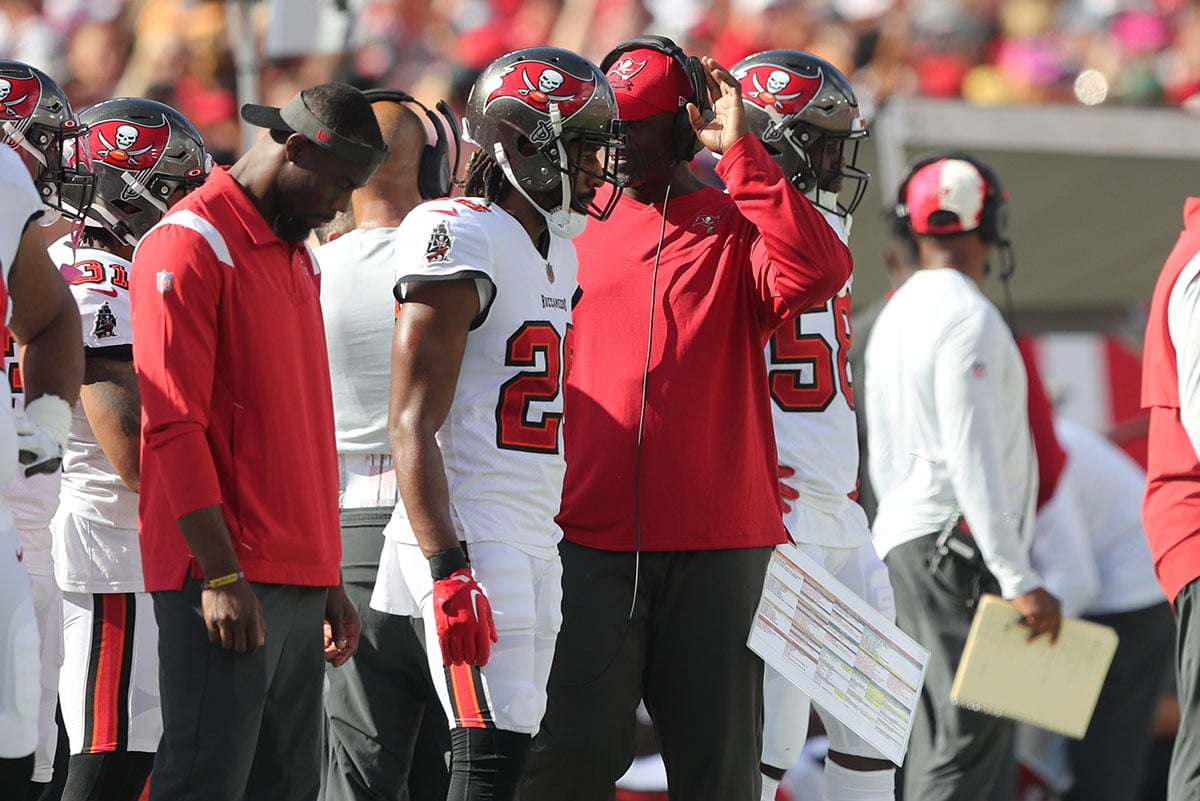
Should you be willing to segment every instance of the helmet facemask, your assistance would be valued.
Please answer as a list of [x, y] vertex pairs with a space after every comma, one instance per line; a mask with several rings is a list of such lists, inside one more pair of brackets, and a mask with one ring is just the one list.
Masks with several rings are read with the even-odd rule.
[[[610, 121], [607, 130], [577, 127], [563, 128], [560, 110], [555, 102], [549, 105], [549, 121], [539, 126], [528, 136], [514, 126], [501, 126], [509, 135], [502, 134], [493, 147], [493, 154], [508, 180], [545, 218], [552, 233], [564, 238], [574, 238], [584, 231], [588, 216], [604, 221], [609, 217], [619, 201], [622, 189], [615, 172], [620, 150], [625, 145], [624, 122], [616, 119]], [[583, 206], [575, 196], [575, 187], [580, 171], [598, 178], [616, 187], [601, 208], [593, 201]], [[550, 192], [559, 191], [560, 201], [553, 209], [547, 209], [529, 195], [529, 191]], [[595, 150], [602, 167], [599, 171], [588, 169], [582, 162], [582, 156]], [[506, 144], [518, 153], [533, 147], [535, 152], [514, 164], [508, 155]], [[571, 156], [572, 149], [580, 155], [578, 159]], [[570, 147], [578, 141], [578, 149]]]
[[[838, 136], [827, 132], [816, 131], [797, 124], [784, 132], [782, 139], [796, 154], [796, 166], [788, 175], [790, 181], [819, 208], [845, 220], [851, 217], [865, 195], [870, 178], [869, 173], [857, 166], [861, 137]], [[825, 167], [832, 149], [837, 149], [839, 156], [836, 162], [841, 168], [833, 172]]]
[[49, 225], [62, 217], [75, 221], [83, 220], [92, 201], [94, 190], [94, 177], [86, 163], [75, 160], [75, 154], [86, 133], [73, 119], [66, 119], [57, 127], [34, 121], [32, 117], [19, 120], [6, 121], [0, 126], [6, 143], [34, 159], [39, 165], [34, 182], [46, 211], [39, 223]]

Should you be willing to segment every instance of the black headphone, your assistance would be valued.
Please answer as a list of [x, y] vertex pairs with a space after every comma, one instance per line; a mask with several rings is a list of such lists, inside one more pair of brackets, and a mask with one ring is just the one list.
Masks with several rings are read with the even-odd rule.
[[1009, 245], [1008, 212], [1007, 195], [997, 175], [989, 166], [964, 151], [948, 151], [924, 156], [911, 163], [897, 191], [896, 213], [897, 223], [911, 230], [911, 222], [907, 201], [908, 186], [913, 176], [923, 168], [944, 159], [951, 159], [965, 161], [975, 167], [982, 176], [986, 185], [986, 191], [980, 217], [980, 223], [977, 230], [983, 242], [1000, 247]]
[[399, 103], [413, 103], [422, 109], [434, 128], [437, 139], [435, 144], [424, 146], [418, 168], [418, 190], [424, 200], [450, 196], [454, 177], [458, 172], [461, 155], [461, 140], [459, 130], [453, 114], [445, 100], [439, 100], [435, 107], [446, 121], [453, 136], [455, 151], [454, 167], [452, 171], [448, 152], [449, 148], [444, 127], [436, 115], [420, 101], [402, 90], [381, 88], [363, 90], [363, 93], [370, 102], [389, 101]]
[[[644, 35], [627, 39], [619, 44], [605, 56], [600, 66], [602, 72], [606, 74], [625, 52], [640, 48], [656, 50], [674, 59], [682, 68], [691, 88], [692, 94], [691, 100], [698, 108], [706, 120], [711, 120], [715, 117], [708, 96], [705, 70], [698, 57], [687, 55], [675, 42], [665, 36], [653, 35]], [[685, 106], [680, 108], [676, 118], [673, 136], [676, 160], [690, 162], [702, 147], [695, 133]]]

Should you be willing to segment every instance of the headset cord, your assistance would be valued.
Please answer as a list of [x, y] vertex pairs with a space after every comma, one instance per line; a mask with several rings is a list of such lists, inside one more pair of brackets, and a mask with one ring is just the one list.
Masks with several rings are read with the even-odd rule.
[[647, 345], [644, 364], [636, 445], [634, 479], [635, 567], [633, 589], [629, 617], [632, 621], [635, 609], [640, 576], [641, 534], [641, 486], [642, 450], [645, 418], [648, 395], [648, 385], [651, 363], [656, 301], [657, 278], [665, 235], [667, 217], [666, 213], [672, 186], [668, 181], [664, 196], [660, 228], [660, 236], [656, 251], [652, 269]]
[[624, 645], [632, 626], [640, 580], [641, 535], [641, 517], [640, 484], [642, 457], [642, 447], [646, 407], [648, 395], [648, 379], [652, 354], [652, 348], [656, 302], [657, 276], [665, 234], [667, 204], [672, 190], [669, 182], [664, 196], [659, 241], [656, 251], [652, 269], [647, 349], [644, 364], [639, 417], [636, 441], [634, 475], [635, 566], [631, 603], [623, 634], [612, 655], [594, 676], [585, 681], [562, 682], [562, 686], [571, 687], [585, 686], [599, 679], [614, 664]]
[[1018, 332], [1015, 314], [1015, 307], [1012, 296], [1010, 280], [1015, 271], [1015, 257], [1012, 246], [1009, 242], [1005, 241], [1000, 245], [1002, 264], [1000, 275], [1001, 283], [1003, 287], [1005, 299], [1005, 308], [1004, 315], [1015, 340], [1018, 336]]

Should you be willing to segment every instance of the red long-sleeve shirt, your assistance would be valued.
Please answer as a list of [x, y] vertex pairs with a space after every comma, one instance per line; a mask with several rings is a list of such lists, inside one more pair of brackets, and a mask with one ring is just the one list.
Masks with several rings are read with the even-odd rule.
[[[624, 196], [609, 221], [591, 224], [577, 242], [581, 296], [574, 313], [574, 355], [565, 395], [564, 428], [567, 467], [559, 522], [568, 541], [605, 550], [635, 550], [635, 496], [639, 498], [642, 550], [703, 550], [774, 545], [786, 540], [778, 505], [777, 463], [763, 350], [772, 331], [785, 320], [829, 299], [845, 285], [852, 268], [851, 254], [819, 212], [787, 180], [756, 138], [744, 135], [723, 156], [717, 168], [729, 194], [710, 187], [668, 200], [656, 285], [654, 265], [664, 214], [663, 203], [646, 205]], [[637, 436], [654, 283], [653, 325], [639, 481], [634, 479], [638, 457]]]
[[240, 565], [249, 581], [327, 587], [338, 584], [341, 543], [337, 503], [338, 479], [329, 371], [315, 266], [305, 245], [291, 246], [275, 235], [244, 192], [225, 171], [216, 171], [203, 186], [182, 200], [142, 241], [134, 257], [131, 281], [135, 362], [143, 406], [139, 529], [147, 591], [180, 590], [187, 575], [202, 577], [176, 522], [179, 516], [220, 503]]

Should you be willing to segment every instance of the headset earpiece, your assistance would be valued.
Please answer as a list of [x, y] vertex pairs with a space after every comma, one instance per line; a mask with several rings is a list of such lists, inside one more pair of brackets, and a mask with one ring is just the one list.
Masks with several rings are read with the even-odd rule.
[[[655, 35], [642, 35], [625, 40], [608, 53], [600, 64], [601, 71], [607, 75], [608, 70], [625, 52], [640, 48], [653, 49], [674, 59], [682, 68], [691, 89], [690, 101], [695, 104], [706, 120], [713, 120], [714, 113], [708, 97], [706, 72], [699, 58], [687, 55], [676, 43], [667, 37]], [[690, 162], [703, 147], [696, 136], [685, 105], [680, 107], [675, 120], [673, 132], [676, 160]]]
[[370, 102], [388, 101], [399, 103], [412, 103], [420, 107], [430, 121], [437, 137], [434, 145], [424, 145], [418, 168], [418, 191], [425, 200], [450, 196], [453, 188], [453, 180], [458, 171], [461, 154], [461, 137], [452, 112], [444, 100], [439, 100], [435, 107], [449, 126], [455, 149], [454, 165], [451, 169], [449, 154], [449, 139], [446, 134], [446, 127], [432, 111], [417, 99], [402, 90], [390, 89], [367, 89], [364, 94]]

